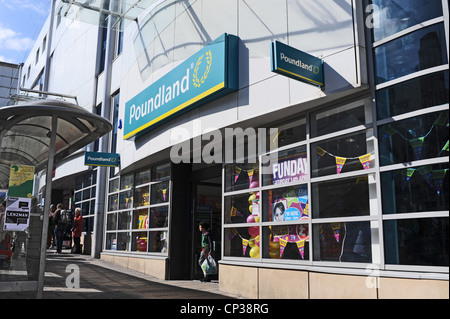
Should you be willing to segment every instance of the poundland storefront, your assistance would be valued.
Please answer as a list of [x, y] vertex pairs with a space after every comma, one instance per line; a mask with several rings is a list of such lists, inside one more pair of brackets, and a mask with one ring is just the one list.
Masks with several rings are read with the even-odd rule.
[[24, 66], [20, 81], [24, 88], [75, 96], [81, 108], [104, 117], [113, 124], [111, 133], [56, 163], [52, 192], [83, 212], [83, 252], [162, 279], [196, 280], [203, 276], [198, 261], [201, 249], [198, 222], [208, 220], [213, 234], [214, 257], [218, 262], [217, 280], [222, 291], [252, 298], [448, 298], [448, 175], [449, 32], [448, 1], [352, 0], [327, 1], [299, 0], [193, 0], [187, 1], [161, 0], [53, 1], [54, 18], [46, 22]]
[[[115, 152], [120, 154], [121, 168], [110, 169], [102, 258], [163, 279], [199, 279], [202, 273], [197, 263], [200, 251], [199, 221], [206, 220], [211, 224], [215, 248], [214, 255], [219, 262], [218, 280], [221, 290], [252, 298], [448, 298], [448, 40], [448, 3], [436, 1], [425, 6], [422, 2], [410, 1], [404, 10], [393, 8], [395, 1], [375, 1], [371, 3], [352, 1], [333, 2], [330, 8], [320, 8], [321, 21], [308, 16], [308, 8], [319, 6], [313, 1], [295, 1], [208, 3], [188, 5], [188, 11], [176, 5], [176, 13], [161, 31], [149, 22], [142, 29], [130, 28], [125, 35], [153, 34], [136, 46], [140, 57], [123, 74], [114, 120], [119, 128], [113, 137]], [[152, 12], [145, 21], [156, 21], [171, 11], [169, 6]], [[189, 18], [195, 13], [205, 31], [198, 34]], [[406, 20], [412, 11], [415, 19]]]

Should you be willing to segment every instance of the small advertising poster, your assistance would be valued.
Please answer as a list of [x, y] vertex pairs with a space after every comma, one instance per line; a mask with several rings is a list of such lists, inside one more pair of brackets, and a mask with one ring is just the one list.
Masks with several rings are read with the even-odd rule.
[[6, 203], [5, 219], [4, 222], [3, 230], [8, 231], [25, 231], [28, 227], [30, 218], [31, 198], [16, 198], [8, 197]]
[[17, 165], [11, 165], [10, 172], [10, 176], [8, 194], [9, 197], [18, 197], [31, 198], [33, 189], [34, 178], [35, 170], [35, 166]]

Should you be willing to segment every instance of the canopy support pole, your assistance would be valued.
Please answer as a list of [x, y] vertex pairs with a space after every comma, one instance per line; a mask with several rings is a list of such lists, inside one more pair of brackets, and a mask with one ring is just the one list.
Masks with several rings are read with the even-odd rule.
[[47, 241], [49, 221], [49, 214], [51, 201], [52, 185], [52, 180], [54, 161], [58, 117], [55, 113], [52, 116], [52, 121], [50, 143], [49, 147], [47, 168], [45, 190], [45, 194], [43, 216], [43, 227], [41, 240], [40, 253], [39, 273], [38, 280], [38, 285], [36, 299], [42, 299], [44, 283], [44, 279], [46, 259]]

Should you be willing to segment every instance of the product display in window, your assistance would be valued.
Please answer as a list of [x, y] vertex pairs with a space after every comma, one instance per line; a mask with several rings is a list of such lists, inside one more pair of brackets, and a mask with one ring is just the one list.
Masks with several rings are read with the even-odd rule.
[[272, 221], [276, 222], [304, 220], [309, 218], [309, 209], [308, 200], [307, 185], [301, 185], [299, 186], [287, 187], [265, 191], [264, 192], [263, 203], [264, 221]]
[[299, 224], [297, 225], [275, 226], [263, 227], [264, 248], [265, 250], [263, 256], [265, 258], [280, 259], [309, 260], [309, 237], [308, 224]]

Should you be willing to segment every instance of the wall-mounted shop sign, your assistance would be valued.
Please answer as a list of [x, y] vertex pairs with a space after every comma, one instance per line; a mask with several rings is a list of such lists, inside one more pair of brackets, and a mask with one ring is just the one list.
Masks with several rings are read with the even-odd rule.
[[318, 58], [299, 50], [284, 44], [277, 41], [271, 42], [271, 69], [272, 71], [292, 78], [298, 80], [312, 84], [320, 87], [324, 86], [323, 65], [323, 61]]
[[18, 165], [13, 164], [10, 168], [10, 175], [8, 193], [8, 197], [13, 197], [30, 198], [32, 197], [34, 181], [35, 168], [34, 166]]
[[85, 152], [85, 163], [83, 163], [87, 166], [97, 166], [118, 167], [119, 163], [120, 155], [115, 153], [93, 152]]
[[134, 97], [125, 104], [124, 131], [124, 139], [130, 138], [162, 123], [195, 107], [208, 102], [238, 89], [238, 38], [232, 35], [224, 34], [196, 53], [160, 79]]

